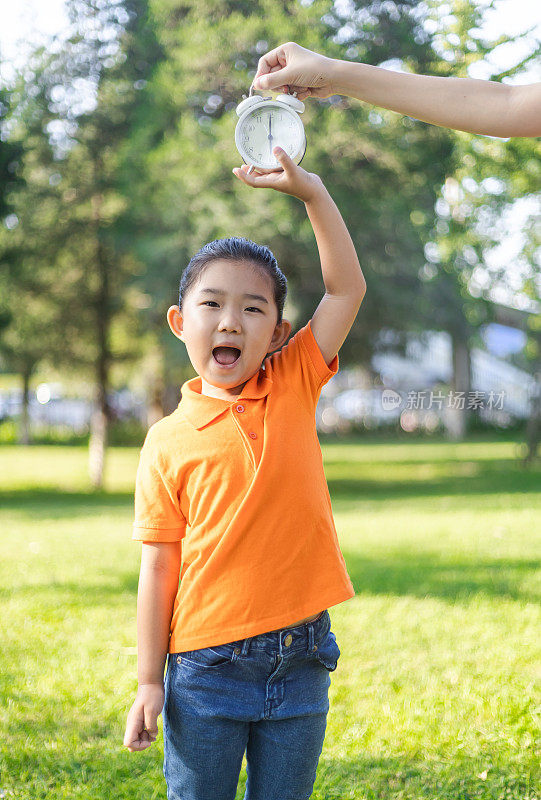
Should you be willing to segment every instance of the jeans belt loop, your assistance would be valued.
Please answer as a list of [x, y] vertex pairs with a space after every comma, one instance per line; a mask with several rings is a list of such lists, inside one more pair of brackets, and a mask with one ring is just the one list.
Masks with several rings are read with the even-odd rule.
[[308, 651], [310, 654], [313, 650], [315, 637], [314, 636], [314, 623], [312, 622], [308, 624]]
[[251, 642], [253, 637], [248, 637], [244, 639], [241, 650], [241, 654], [240, 655], [244, 657], [244, 656], [248, 655]]

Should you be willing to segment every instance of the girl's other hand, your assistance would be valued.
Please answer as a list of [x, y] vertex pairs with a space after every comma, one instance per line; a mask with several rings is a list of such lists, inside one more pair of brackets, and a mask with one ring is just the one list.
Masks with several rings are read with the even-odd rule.
[[297, 97], [301, 101], [308, 97], [326, 98], [336, 93], [332, 85], [335, 60], [309, 50], [293, 42], [288, 42], [270, 51], [259, 59], [257, 71], [253, 81], [254, 87], [259, 90], [270, 90], [284, 92], [297, 92]]
[[257, 188], [270, 188], [296, 197], [304, 202], [310, 201], [319, 190], [323, 189], [323, 183], [317, 174], [308, 172], [298, 166], [280, 147], [274, 147], [273, 152], [283, 169], [269, 173], [261, 173], [256, 168], [248, 175], [249, 165], [244, 164], [241, 168], [234, 168], [233, 173], [241, 180], [248, 185]]
[[156, 740], [158, 733], [157, 719], [163, 708], [165, 697], [164, 688], [163, 684], [143, 684], [139, 686], [135, 700], [128, 714], [123, 744], [131, 752], [145, 750]]

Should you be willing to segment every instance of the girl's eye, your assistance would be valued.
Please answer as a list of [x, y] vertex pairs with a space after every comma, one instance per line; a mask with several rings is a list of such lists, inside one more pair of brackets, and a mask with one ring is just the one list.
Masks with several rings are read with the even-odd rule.
[[[217, 306], [218, 305], [216, 301], [205, 301], [201, 304], [206, 305], [213, 304], [213, 306]], [[260, 309], [256, 307], [249, 307], [245, 310], [252, 311], [261, 312], [261, 309]]]

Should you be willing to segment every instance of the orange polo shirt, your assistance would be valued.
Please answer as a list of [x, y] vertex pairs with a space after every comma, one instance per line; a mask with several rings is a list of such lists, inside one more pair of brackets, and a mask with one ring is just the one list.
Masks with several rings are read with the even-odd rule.
[[234, 402], [201, 395], [201, 377], [192, 378], [182, 385], [182, 398], [176, 410], [150, 427], [142, 448], [136, 479], [133, 539], [150, 542], [182, 540], [182, 561], [179, 586], [172, 615], [169, 652], [173, 653], [226, 643], [287, 626], [355, 596], [337, 538], [315, 423], [315, 409], [322, 387], [339, 370], [338, 354], [327, 366], [308, 321], [278, 352], [270, 354]]

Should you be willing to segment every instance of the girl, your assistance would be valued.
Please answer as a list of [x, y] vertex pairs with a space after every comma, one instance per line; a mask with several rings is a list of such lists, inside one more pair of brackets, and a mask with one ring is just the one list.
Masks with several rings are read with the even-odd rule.
[[127, 720], [124, 743], [131, 753], [149, 747], [158, 735], [157, 718], [164, 711], [164, 772], [169, 800], [234, 800], [243, 756], [247, 754], [247, 800], [304, 800], [311, 795], [325, 735], [330, 677], [340, 655], [327, 609], [355, 595], [337, 539], [315, 424], [315, 409], [322, 386], [338, 371], [338, 352], [358, 312], [366, 287], [354, 247], [341, 215], [319, 177], [300, 168], [279, 148], [273, 149], [283, 170], [266, 175], [235, 168], [235, 176], [251, 187], [270, 187], [303, 200], [316, 236], [326, 291], [311, 320], [284, 345], [291, 331], [291, 323], [282, 317], [287, 283], [269, 249], [244, 239], [220, 239], [205, 246], [192, 258], [181, 279], [179, 303], [166, 314], [173, 334], [183, 341], [198, 376], [184, 383], [178, 409], [151, 427], [142, 448], [136, 481], [134, 539], [143, 541], [137, 617], [138, 649], [138, 691]]

